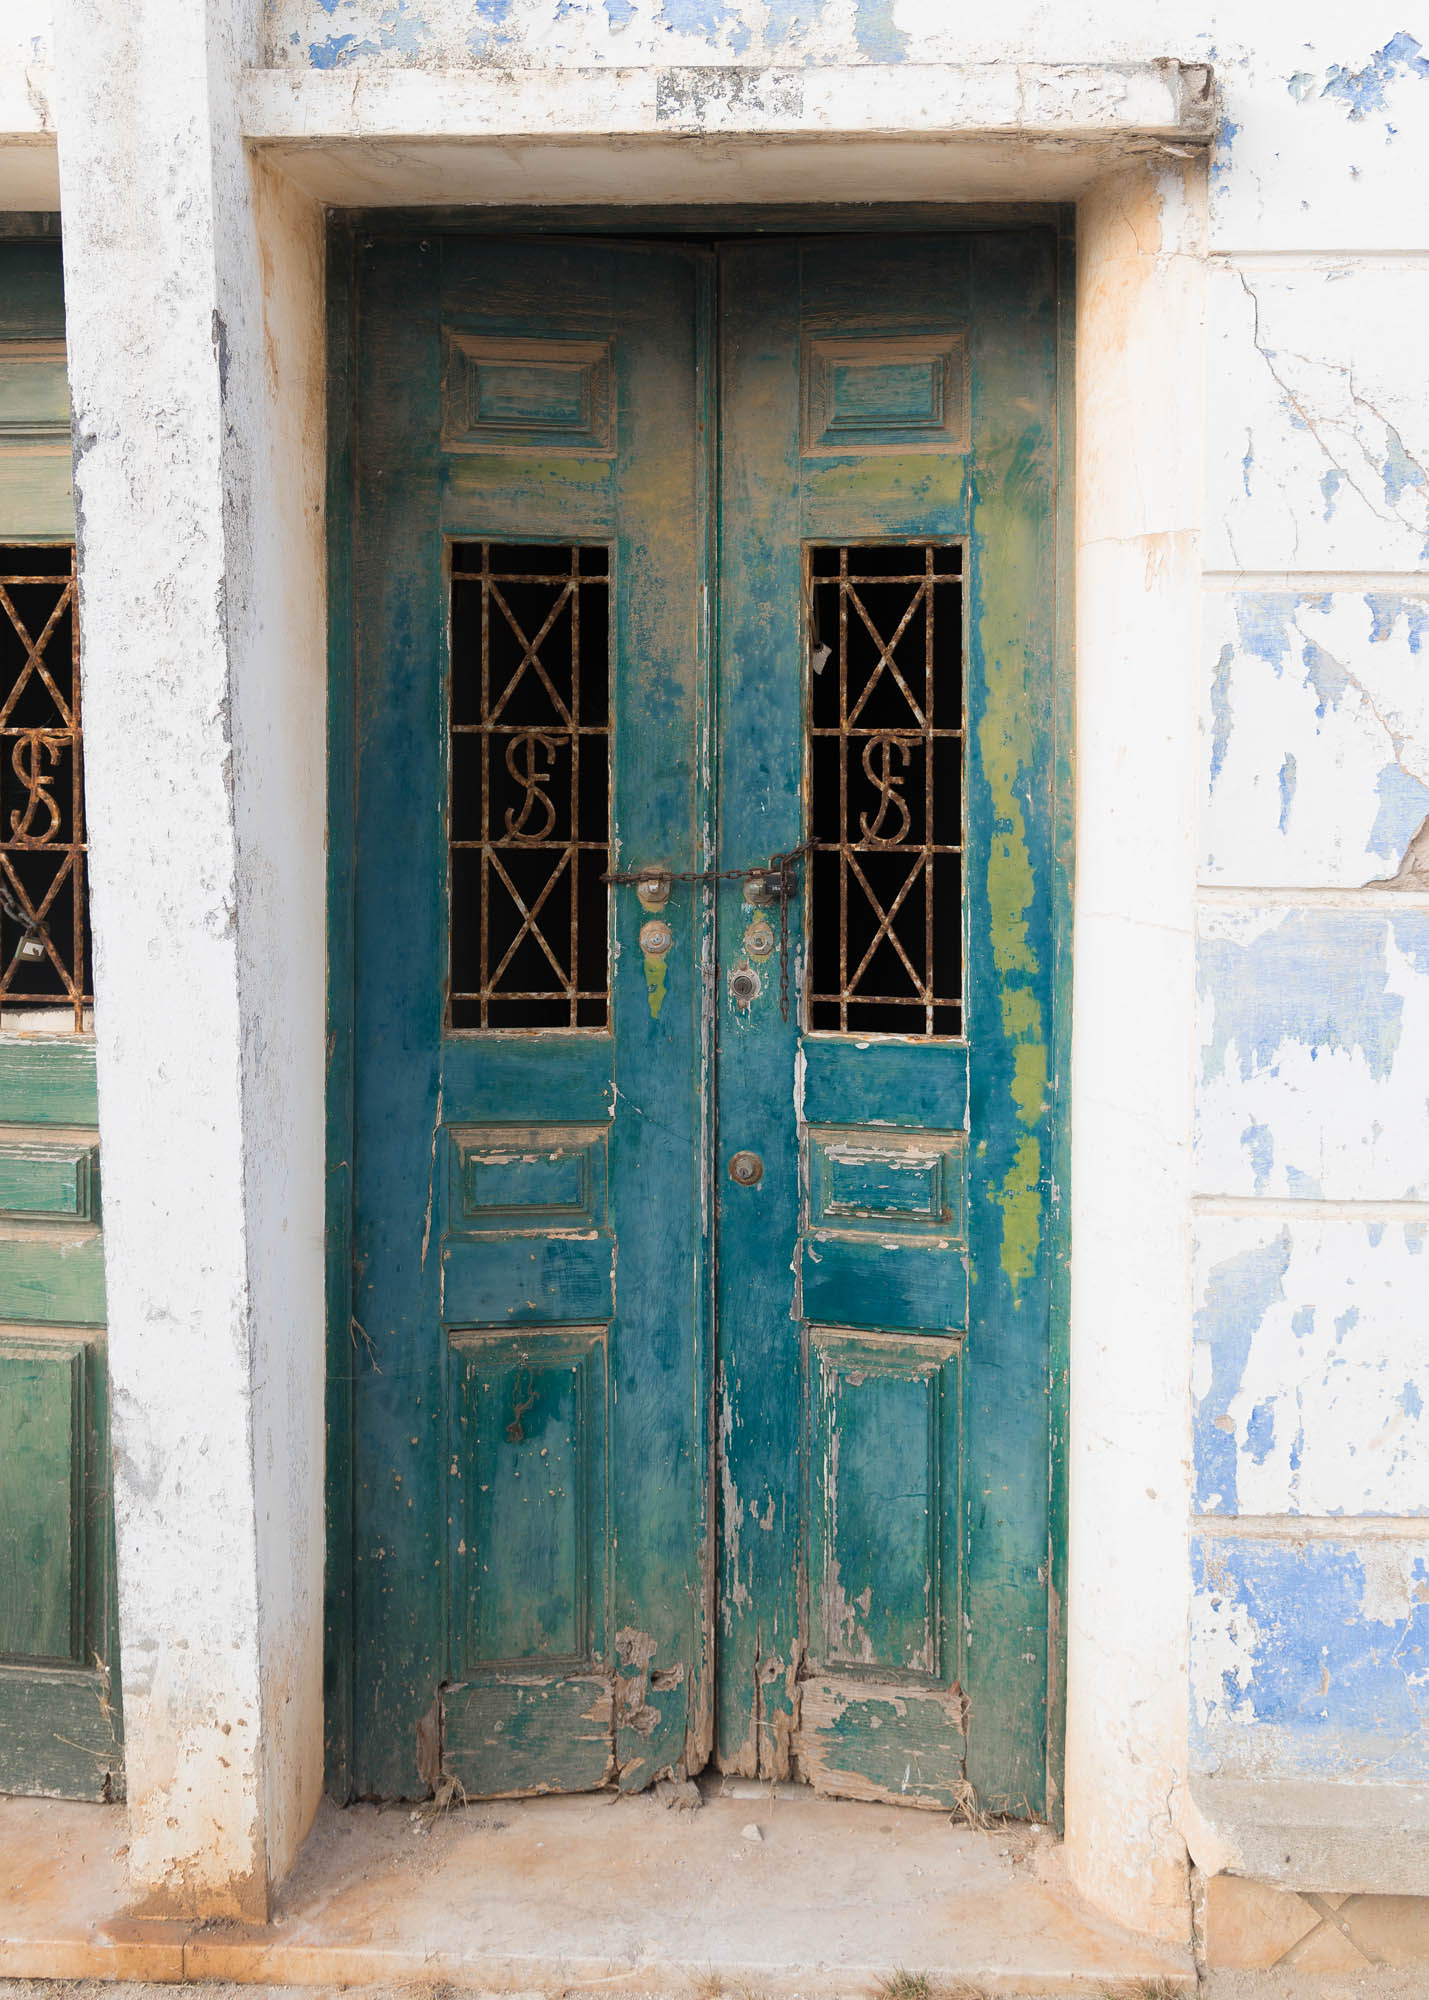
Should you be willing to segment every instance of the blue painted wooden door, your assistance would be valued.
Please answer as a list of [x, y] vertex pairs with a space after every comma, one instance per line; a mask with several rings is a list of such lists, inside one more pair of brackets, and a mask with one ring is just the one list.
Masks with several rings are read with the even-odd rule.
[[447, 1782], [471, 1795], [648, 1783], [708, 1764], [866, 1797], [1046, 1810], [1052, 969], [1053, 238], [1034, 230], [994, 235], [677, 244], [378, 238], [362, 252], [356, 291], [352, 1597], [352, 1790], [400, 1794]]

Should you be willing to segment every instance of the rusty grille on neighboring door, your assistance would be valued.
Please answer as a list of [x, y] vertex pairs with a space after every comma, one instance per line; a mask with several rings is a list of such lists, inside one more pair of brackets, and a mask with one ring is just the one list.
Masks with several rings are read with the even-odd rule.
[[83, 789], [79, 642], [73, 545], [0, 546], [0, 1013], [63, 1006], [72, 1012], [74, 1028], [81, 1029], [92, 998]]
[[809, 547], [805, 554], [810, 626], [808, 764], [810, 872], [807, 905], [809, 964], [806, 1024], [809, 1029], [945, 1037], [962, 1033], [962, 864], [963, 720], [962, 551], [958, 545], [902, 544]]
[[450, 942], [448, 1024], [452, 1030], [606, 1029], [609, 1019], [608, 890], [603, 880], [610, 858], [609, 552], [604, 546], [474, 542], [452, 546], [449, 783]]

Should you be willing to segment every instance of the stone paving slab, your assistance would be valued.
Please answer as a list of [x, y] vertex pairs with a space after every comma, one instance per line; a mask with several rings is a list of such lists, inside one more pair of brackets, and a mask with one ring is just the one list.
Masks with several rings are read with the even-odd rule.
[[877, 2000], [898, 1967], [926, 1979], [926, 2000], [962, 2000], [959, 1988], [1003, 1997], [1194, 1992], [1190, 1956], [1120, 1931], [1083, 1905], [1064, 1881], [1059, 1844], [1043, 1829], [953, 1827], [945, 1815], [816, 1798], [795, 1788], [730, 1785], [696, 1811], [669, 1811], [658, 1799], [593, 1796], [494, 1802], [437, 1813], [422, 1808], [324, 1807], [270, 1925], [162, 1924], [125, 1918], [122, 1815], [110, 1808], [0, 1799], [0, 1979], [117, 1979], [263, 1988], [496, 1991], [502, 1994], [670, 1996], [670, 2000]]

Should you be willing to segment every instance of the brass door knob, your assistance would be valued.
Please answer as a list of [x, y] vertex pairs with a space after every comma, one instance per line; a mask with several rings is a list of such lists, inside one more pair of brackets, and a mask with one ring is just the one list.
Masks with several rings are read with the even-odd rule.
[[750, 1151], [736, 1151], [729, 1160], [729, 1174], [738, 1185], [749, 1187], [758, 1184], [762, 1178], [764, 1170], [762, 1159], [757, 1153]]

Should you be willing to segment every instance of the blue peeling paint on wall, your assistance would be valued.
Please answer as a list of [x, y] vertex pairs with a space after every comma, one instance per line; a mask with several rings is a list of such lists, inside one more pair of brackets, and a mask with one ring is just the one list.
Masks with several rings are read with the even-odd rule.
[[1287, 751], [1283, 758], [1278, 777], [1280, 804], [1278, 820], [1279, 831], [1283, 834], [1287, 831], [1287, 824], [1295, 794], [1297, 779], [1297, 763], [1293, 754]]
[[1236, 628], [1241, 649], [1261, 659], [1279, 675], [1289, 655], [1291, 642], [1291, 626], [1296, 600], [1281, 593], [1250, 593], [1236, 599]]
[[768, 0], [765, 30], [766, 43], [771, 47], [802, 37], [808, 30], [817, 7], [817, 0]]
[[1231, 1775], [1422, 1781], [1429, 1776], [1429, 1550], [1418, 1544], [1228, 1540], [1194, 1537], [1192, 1557], [1197, 1604], [1192, 1641], [1192, 1765], [1195, 1770]]
[[[309, 49], [309, 61], [315, 69], [324, 70], [336, 67], [353, 51], [359, 48], [358, 39], [354, 34], [332, 35], [321, 42], [312, 44]], [[369, 48], [371, 44], [363, 43], [362, 48]]]
[[1274, 1169], [1274, 1140], [1270, 1129], [1263, 1124], [1253, 1123], [1241, 1135], [1241, 1143], [1249, 1155], [1254, 1177], [1254, 1192], [1261, 1193], [1267, 1189]]
[[1224, 116], [1218, 124], [1210, 163], [1210, 179], [1212, 190], [1217, 190], [1230, 177], [1232, 166], [1232, 153], [1234, 142], [1240, 135], [1240, 126]]
[[490, 54], [513, 37], [508, 22], [514, 0], [476, 0], [473, 11], [474, 23], [467, 36], [467, 46], [472, 53], [479, 55]]
[[1429, 598], [1408, 598], [1400, 593], [1365, 593], [1364, 600], [1372, 615], [1371, 643], [1383, 643], [1391, 638], [1400, 617], [1406, 618], [1409, 651], [1418, 656], [1429, 628]]
[[[309, 46], [309, 61], [315, 69], [329, 69], [346, 65], [360, 57], [393, 50], [404, 56], [414, 57], [420, 54], [429, 39], [429, 32], [423, 17], [411, 11], [409, 0], [394, 0], [379, 14], [377, 40], [349, 33], [335, 33]], [[344, 0], [320, 0], [323, 10], [331, 17]], [[504, 10], [511, 0], [497, 0]]]
[[1275, 1428], [1274, 1405], [1269, 1399], [1264, 1399], [1253, 1408], [1247, 1421], [1247, 1451], [1256, 1465], [1264, 1464], [1275, 1446]]
[[1429, 788], [1394, 762], [1381, 770], [1376, 787], [1380, 805], [1367, 843], [1371, 852], [1381, 855], [1397, 867], [1409, 843], [1429, 814]]
[[1315, 1055], [1332, 1050], [1360, 1051], [1375, 1079], [1388, 1077], [1400, 1039], [1403, 1003], [1399, 995], [1389, 991], [1385, 923], [1378, 914], [1331, 910], [1290, 911], [1278, 923], [1245, 940], [1227, 936], [1204, 937], [1198, 950], [1198, 987], [1212, 1003], [1213, 1023], [1203, 1071], [1208, 1082], [1224, 1073], [1232, 1047], [1241, 1079], [1267, 1069], [1274, 1073], [1278, 1050], [1288, 1041], [1299, 1041]]
[[1307, 639], [1301, 653], [1308, 683], [1314, 690], [1317, 700], [1316, 716], [1322, 719], [1329, 708], [1337, 708], [1351, 683], [1349, 674], [1343, 664], [1315, 641]]
[[1362, 121], [1372, 113], [1386, 110], [1386, 88], [1400, 77], [1429, 79], [1429, 59], [1425, 58], [1420, 42], [1411, 34], [1402, 30], [1383, 45], [1361, 69], [1352, 70], [1342, 65], [1334, 65], [1327, 72], [1321, 96], [1344, 104], [1351, 120]]
[[894, 0], [855, 0], [854, 36], [860, 52], [871, 60], [886, 62], [902, 61], [909, 49], [910, 39], [908, 32], [896, 26], [893, 18]]
[[1284, 1280], [1291, 1256], [1291, 1235], [1286, 1227], [1270, 1242], [1253, 1246], [1221, 1262], [1210, 1271], [1195, 1322], [1195, 1343], [1210, 1349], [1211, 1379], [1196, 1407], [1194, 1420], [1196, 1507], [1199, 1513], [1234, 1514], [1237, 1510], [1236, 1442], [1228, 1411], [1243, 1379], [1254, 1333], [1272, 1304], [1285, 1298]]
[[1229, 743], [1233, 722], [1230, 700], [1230, 673], [1236, 656], [1234, 647], [1227, 642], [1221, 649], [1214, 672], [1211, 691], [1212, 727], [1210, 781], [1213, 786], [1220, 774]]
[[1424, 469], [1408, 454], [1401, 434], [1395, 426], [1385, 422], [1386, 439], [1384, 460], [1381, 475], [1388, 504], [1393, 507], [1407, 490], [1425, 488], [1426, 480]]
[[733, 0], [664, 0], [660, 18], [667, 31], [699, 36], [713, 43], [727, 30], [732, 30], [732, 45], [735, 53], [740, 53], [749, 45], [750, 29], [740, 18], [740, 10]]

